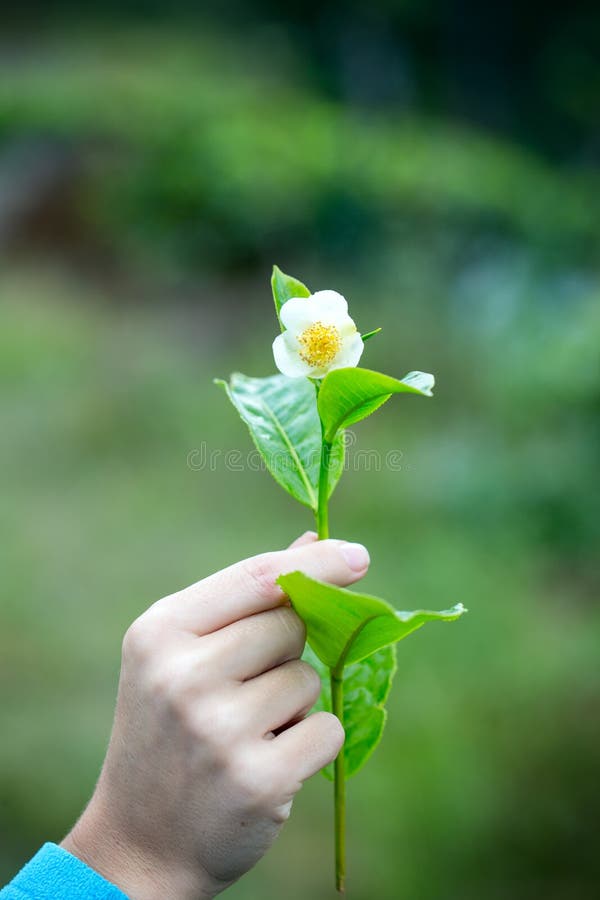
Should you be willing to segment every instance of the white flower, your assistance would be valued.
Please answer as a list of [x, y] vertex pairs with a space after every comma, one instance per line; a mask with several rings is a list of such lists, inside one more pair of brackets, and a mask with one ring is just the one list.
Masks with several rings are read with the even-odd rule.
[[307, 298], [293, 298], [283, 304], [280, 311], [280, 318], [285, 331], [276, 337], [273, 343], [273, 353], [277, 367], [285, 375], [291, 377], [304, 376], [318, 378], [325, 376], [332, 369], [357, 366], [363, 350], [363, 341], [348, 313], [347, 302], [343, 296], [332, 290], [318, 291]]

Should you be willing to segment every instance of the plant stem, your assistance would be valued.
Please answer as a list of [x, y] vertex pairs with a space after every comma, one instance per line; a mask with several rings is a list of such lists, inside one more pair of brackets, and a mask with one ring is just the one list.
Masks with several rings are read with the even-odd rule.
[[[345, 824], [346, 793], [345, 788], [345, 751], [343, 746], [334, 763], [334, 825], [335, 847], [335, 874], [337, 891], [341, 894], [345, 894], [345, 847], [346, 843]], [[318, 506], [316, 516], [318, 540], [328, 539], [329, 535], [328, 504], [329, 494], [329, 469], [332, 444], [326, 440], [322, 430], [322, 444], [318, 488]], [[344, 666], [342, 661], [341, 667], [330, 669], [332, 711], [344, 726], [344, 705], [343, 672]], [[320, 383], [316, 380], [315, 387], [318, 399]]]
[[[345, 808], [346, 804], [345, 791], [345, 761], [344, 748], [342, 748], [334, 763], [334, 826], [335, 848], [335, 868], [336, 888], [341, 895], [345, 892]], [[329, 535], [328, 508], [329, 484], [329, 468], [332, 445], [323, 438], [320, 465], [318, 491], [317, 527], [319, 539], [327, 539]], [[341, 668], [330, 670], [332, 710], [344, 726], [343, 662]]]
[[[345, 894], [345, 868], [346, 846], [345, 820], [346, 802], [345, 779], [345, 754], [343, 746], [334, 763], [334, 820], [336, 888], [340, 894]], [[343, 674], [343, 664], [340, 670], [336, 669], [331, 670], [331, 686], [332, 708], [333, 713], [344, 723], [343, 711], [344, 701]]]
[[329, 465], [332, 445], [323, 439], [319, 474], [318, 497], [318, 507], [316, 516], [318, 536], [319, 539], [327, 539], [329, 535], [328, 510], [329, 478]]

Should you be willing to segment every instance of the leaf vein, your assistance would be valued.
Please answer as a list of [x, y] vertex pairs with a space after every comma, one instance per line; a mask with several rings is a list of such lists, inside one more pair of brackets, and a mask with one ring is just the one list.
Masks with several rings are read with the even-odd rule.
[[289, 452], [296, 465], [299, 474], [304, 484], [311, 503], [312, 508], [315, 509], [317, 501], [316, 495], [307, 473], [297, 452], [285, 430], [274, 411], [261, 399], [261, 405], [264, 410], [270, 417], [273, 423]]

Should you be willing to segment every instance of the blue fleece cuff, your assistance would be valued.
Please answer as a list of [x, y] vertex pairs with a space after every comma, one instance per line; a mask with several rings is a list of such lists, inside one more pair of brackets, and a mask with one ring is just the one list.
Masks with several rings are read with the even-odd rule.
[[46, 843], [30, 861], [26, 864], [9, 885], [0, 891], [0, 900], [127, 900], [126, 895], [77, 858], [53, 843]]

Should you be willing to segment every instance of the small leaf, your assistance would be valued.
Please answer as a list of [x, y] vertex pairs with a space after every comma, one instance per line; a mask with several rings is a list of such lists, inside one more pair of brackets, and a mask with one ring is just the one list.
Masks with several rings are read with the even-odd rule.
[[382, 330], [381, 326], [371, 331], [361, 335], [361, 337], [363, 341], [364, 342], [368, 340], [382, 331]]
[[[315, 387], [305, 378], [289, 378], [280, 374], [264, 378], [252, 378], [234, 372], [229, 384], [222, 380], [214, 380], [226, 393], [248, 427], [255, 445], [265, 462], [267, 468], [278, 483], [296, 499], [313, 510], [317, 508], [319, 470], [321, 449], [321, 428], [317, 411]], [[341, 432], [332, 447], [329, 471], [330, 495], [343, 471], [344, 459], [344, 440]]]
[[367, 417], [387, 401], [392, 394], [407, 392], [431, 397], [434, 384], [434, 376], [427, 373], [411, 372], [401, 380], [373, 371], [361, 368], [343, 368], [331, 371], [323, 380], [318, 396], [318, 411], [325, 430], [325, 439], [331, 442], [339, 429], [347, 427]]
[[306, 624], [308, 641], [319, 658], [331, 669], [338, 669], [361, 660], [383, 647], [395, 643], [431, 620], [451, 621], [460, 617], [466, 610], [460, 603], [448, 610], [436, 611], [422, 610], [396, 611], [385, 601], [369, 595], [356, 593], [349, 590], [315, 580], [298, 571], [278, 577], [277, 581], [289, 597], [296, 611]]
[[274, 264], [272, 274], [271, 283], [273, 296], [277, 315], [282, 332], [283, 330], [280, 318], [280, 312], [281, 308], [286, 301], [293, 298], [304, 298], [310, 296], [310, 291], [304, 284], [297, 279], [284, 273]]
[[[396, 646], [388, 646], [344, 670], [344, 727], [346, 735], [344, 749], [346, 768], [346, 777], [350, 777], [360, 769], [371, 755], [381, 739], [387, 716], [385, 705], [396, 669]], [[331, 690], [329, 669], [318, 658], [308, 643], [303, 654], [303, 659], [315, 668], [321, 678], [322, 688], [315, 710], [331, 711]], [[333, 766], [329, 765], [323, 771], [326, 777], [333, 780]]]

